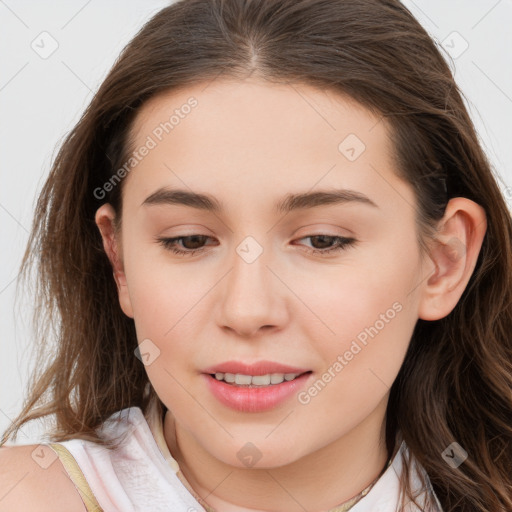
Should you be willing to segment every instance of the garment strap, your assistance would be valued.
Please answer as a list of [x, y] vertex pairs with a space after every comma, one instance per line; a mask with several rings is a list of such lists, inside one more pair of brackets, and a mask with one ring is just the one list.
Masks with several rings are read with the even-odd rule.
[[88, 512], [103, 512], [103, 510], [98, 503], [77, 462], [67, 448], [61, 444], [55, 443], [50, 443], [49, 445], [57, 454], [70, 478], [77, 489]]

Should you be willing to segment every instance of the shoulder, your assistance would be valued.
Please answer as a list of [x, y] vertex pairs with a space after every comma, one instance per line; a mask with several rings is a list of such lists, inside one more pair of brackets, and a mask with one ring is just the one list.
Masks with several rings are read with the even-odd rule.
[[11, 512], [33, 510], [40, 512], [87, 512], [78, 492], [63, 466], [60, 460], [49, 446], [45, 445], [32, 444], [19, 446], [5, 446], [0, 448], [0, 512]]

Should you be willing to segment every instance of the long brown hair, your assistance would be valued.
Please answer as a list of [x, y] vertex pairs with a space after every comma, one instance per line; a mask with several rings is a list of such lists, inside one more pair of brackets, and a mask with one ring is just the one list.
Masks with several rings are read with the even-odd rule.
[[[109, 201], [120, 214], [122, 181], [100, 200], [95, 192], [111, 179], [133, 149], [129, 131], [142, 104], [158, 93], [223, 76], [242, 79], [253, 73], [272, 82], [309, 84], [347, 94], [390, 124], [397, 173], [413, 187], [417, 201], [418, 239], [423, 249], [443, 214], [449, 197], [469, 197], [485, 209], [488, 227], [474, 272], [458, 304], [448, 316], [437, 321], [418, 320], [402, 367], [391, 389], [386, 419], [386, 439], [390, 453], [399, 432], [413, 455], [425, 469], [445, 511], [512, 512], [512, 223], [510, 213], [445, 58], [422, 26], [398, 0], [184, 0], [163, 9], [145, 25], [123, 51], [76, 126], [64, 141], [38, 199], [33, 227], [20, 270], [22, 282], [32, 268], [38, 268], [34, 321], [38, 331], [37, 362], [23, 409], [1, 440], [3, 444], [30, 420], [54, 415], [55, 425], [50, 434], [56, 442], [78, 437], [104, 444], [95, 431], [109, 415], [125, 407], [138, 406], [145, 413], [152, 400], [158, 400], [141, 362], [134, 355], [137, 344], [134, 322], [121, 311], [111, 267], [93, 218], [99, 205]], [[444, 461], [441, 453], [455, 440], [468, 452], [468, 459], [455, 470]], [[54, 348], [50, 341], [51, 333], [58, 339]], [[402, 482], [409, 495], [407, 480]]]

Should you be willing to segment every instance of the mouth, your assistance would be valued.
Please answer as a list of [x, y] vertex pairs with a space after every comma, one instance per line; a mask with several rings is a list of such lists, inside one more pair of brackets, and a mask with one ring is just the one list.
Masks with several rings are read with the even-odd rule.
[[288, 382], [293, 381], [307, 374], [311, 374], [312, 370], [300, 373], [271, 373], [263, 375], [256, 375], [238, 374], [218, 372], [207, 374], [212, 378], [234, 387], [247, 388], [258, 388], [278, 386], [284, 382]]
[[285, 404], [314, 378], [312, 370], [299, 373], [275, 373], [260, 375], [223, 373], [219, 372], [202, 374], [208, 389], [220, 404], [238, 412], [249, 413], [261, 413]]

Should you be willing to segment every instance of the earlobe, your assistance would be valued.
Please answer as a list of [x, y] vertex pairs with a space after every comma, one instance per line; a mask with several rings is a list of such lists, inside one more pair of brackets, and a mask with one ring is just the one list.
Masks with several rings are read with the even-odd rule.
[[485, 211], [480, 205], [467, 198], [458, 197], [450, 200], [446, 208], [444, 217], [439, 223], [438, 232], [435, 238], [431, 243], [430, 261], [431, 267], [424, 278], [421, 294], [418, 315], [423, 320], [438, 320], [448, 315], [455, 307], [463, 293], [473, 273], [483, 241], [487, 226]]
[[101, 235], [105, 252], [112, 266], [114, 279], [118, 290], [119, 299], [121, 308], [126, 315], [133, 319], [133, 314], [130, 297], [129, 296], [127, 282], [122, 259], [120, 241], [116, 235], [115, 225], [116, 213], [112, 205], [107, 203], [98, 208], [95, 217], [95, 221]]

